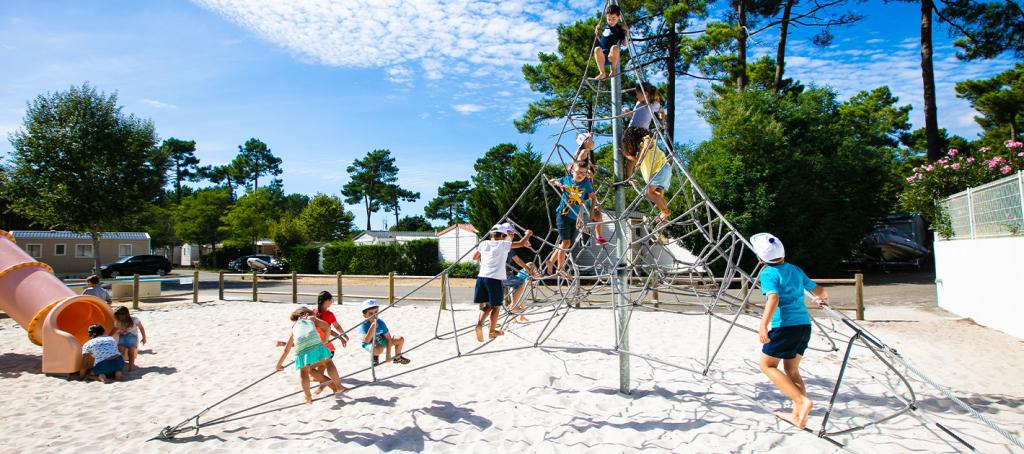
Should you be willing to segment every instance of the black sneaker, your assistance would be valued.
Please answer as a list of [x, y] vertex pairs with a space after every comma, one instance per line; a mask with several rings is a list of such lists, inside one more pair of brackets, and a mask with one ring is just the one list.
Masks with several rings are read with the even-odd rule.
[[376, 367], [377, 366], [380, 364], [379, 357], [378, 355], [374, 355], [372, 358], [372, 366]]

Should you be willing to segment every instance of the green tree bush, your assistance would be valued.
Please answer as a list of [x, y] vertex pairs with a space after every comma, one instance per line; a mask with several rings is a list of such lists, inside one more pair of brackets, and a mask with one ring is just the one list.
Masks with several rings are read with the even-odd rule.
[[311, 274], [320, 272], [319, 267], [319, 263], [320, 247], [314, 246], [294, 246], [285, 257], [291, 270], [298, 273], [307, 273]]

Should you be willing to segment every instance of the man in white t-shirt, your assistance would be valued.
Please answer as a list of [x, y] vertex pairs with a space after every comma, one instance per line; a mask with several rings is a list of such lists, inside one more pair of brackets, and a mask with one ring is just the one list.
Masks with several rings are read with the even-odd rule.
[[508, 255], [513, 247], [521, 247], [526, 240], [515, 243], [511, 242], [503, 225], [497, 225], [488, 232], [489, 239], [480, 242], [472, 259], [480, 261], [480, 267], [474, 294], [474, 302], [479, 304], [481, 312], [475, 331], [478, 341], [483, 342], [483, 325], [485, 320], [490, 319], [489, 339], [503, 335], [503, 332], [497, 329], [497, 320], [504, 298], [502, 283], [507, 277], [506, 272], [506, 264]]

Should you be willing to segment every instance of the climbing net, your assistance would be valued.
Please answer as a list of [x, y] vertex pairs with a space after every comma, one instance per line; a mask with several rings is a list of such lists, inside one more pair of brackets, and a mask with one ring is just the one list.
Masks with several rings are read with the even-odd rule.
[[[467, 348], [462, 344], [476, 324], [458, 325], [455, 303], [439, 306], [433, 336], [405, 349], [406, 353], [446, 342], [454, 348], [452, 354], [393, 374], [379, 376], [375, 365], [348, 372], [343, 379], [369, 373], [371, 380], [348, 389], [357, 389], [461, 358], [540, 347], [556, 349], [547, 342], [570, 313], [581, 308], [612, 309], [617, 328], [613, 347], [593, 349], [622, 354], [686, 371], [723, 385], [724, 381], [712, 369], [727, 339], [737, 329], [756, 333], [755, 323], [764, 306], [751, 298], [758, 293], [756, 277], [762, 267], [746, 238], [735, 229], [699, 186], [677, 154], [655, 114], [652, 135], [665, 152], [673, 177], [664, 194], [673, 213], [667, 220], [658, 218], [658, 208], [647, 198], [643, 184], [636, 179], [615, 180], [616, 173], [600, 167], [592, 176], [597, 192], [599, 219], [593, 222], [589, 213], [581, 214], [580, 228], [565, 252], [565, 267], [545, 273], [560, 247], [552, 209], [562, 195], [547, 181], [565, 174], [575, 156], [562, 142], [582, 131], [592, 131], [623, 120], [626, 115], [615, 111], [609, 117], [593, 118], [577, 111], [584, 95], [597, 101], [616, 92], [631, 93], [649, 103], [644, 90], [622, 89], [618, 83], [621, 76], [646, 84], [642, 65], [627, 67], [607, 82], [591, 79], [592, 59], [587, 64], [559, 130], [539, 172], [497, 222], [511, 224], [518, 230], [535, 229], [540, 233], [530, 239], [532, 268], [543, 273], [528, 278], [524, 311], [507, 310], [502, 319], [502, 328], [509, 329], [511, 319], [528, 314], [540, 328], [530, 345], [491, 349], [494, 338]], [[1020, 441], [909, 364], [899, 353], [845, 315], [826, 306], [822, 311], [823, 319], [812, 317], [816, 334], [809, 348], [819, 352], [845, 352], [823, 421], [818, 430], [804, 429], [842, 448], [845, 444], [836, 438], [907, 415], [949, 436], [944, 442], [957, 451], [955, 442], [974, 450], [972, 445], [918, 406], [914, 383], [925, 383], [1014, 445], [1024, 449]], [[697, 366], [676, 363], [629, 349], [621, 334], [626, 333], [635, 311], [654, 311], [668, 315], [702, 316], [708, 319], [702, 358], [694, 358]], [[836, 400], [848, 370], [860, 370], [883, 385], [890, 397], [900, 402], [899, 408], [854, 424], [837, 424], [833, 421]], [[274, 375], [273, 371], [174, 426], [166, 426], [155, 439], [169, 439], [184, 433], [299, 405], [271, 408], [267, 406], [302, 393], [294, 392], [209, 419], [208, 413]], [[524, 226], [512, 214], [539, 187], [547, 214], [545, 226]], [[440, 283], [448, 301], [456, 301], [444, 271], [380, 309], [380, 314], [393, 309], [427, 285]], [[856, 349], [866, 350], [878, 361], [872, 370], [851, 354]], [[615, 191], [622, 191], [624, 204], [613, 208], [607, 206]], [[643, 54], [630, 39], [623, 57]], [[607, 244], [597, 244], [595, 237], [599, 227], [610, 239]], [[346, 334], [355, 330], [358, 324], [346, 329]]]

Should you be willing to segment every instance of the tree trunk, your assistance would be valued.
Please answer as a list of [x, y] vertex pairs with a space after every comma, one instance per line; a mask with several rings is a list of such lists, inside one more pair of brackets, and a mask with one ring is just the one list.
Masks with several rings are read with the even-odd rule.
[[746, 65], [747, 43], [746, 16], [745, 0], [737, 0], [736, 3], [739, 32], [737, 47], [737, 64], [738, 68], [737, 83], [737, 89], [741, 92], [745, 90], [747, 79]]
[[395, 222], [396, 230], [399, 222], [400, 208], [397, 201], [396, 200], [395, 211], [394, 209], [396, 224]]
[[784, 73], [785, 59], [786, 43], [788, 36], [788, 30], [791, 14], [791, 9], [796, 0], [786, 0], [783, 15], [780, 26], [780, 30], [776, 61], [776, 69], [773, 87], [775, 93], [779, 93], [782, 83]]
[[1014, 122], [1011, 121], [1009, 125], [1010, 129], [1010, 140], [1012, 141], [1016, 141], [1016, 136], [1017, 136], [1016, 132], [1016, 128]]
[[674, 132], [675, 126], [676, 100], [676, 65], [678, 57], [678, 37], [675, 30], [675, 24], [669, 26], [668, 41], [667, 84], [666, 102], [668, 106], [666, 118], [666, 126], [667, 138], [670, 146], [674, 149], [675, 136]]
[[97, 276], [101, 276], [101, 267], [100, 240], [100, 233], [97, 228], [89, 232], [92, 242], [93, 250], [94, 268], [94, 272]]
[[921, 34], [920, 38], [921, 48], [921, 64], [923, 84], [926, 138], [927, 146], [927, 158], [929, 162], [939, 160], [943, 155], [938, 131], [937, 118], [937, 110], [935, 98], [935, 84], [932, 58], [933, 54], [932, 43], [932, 11], [933, 5], [932, 0], [921, 0]]
[[364, 196], [365, 208], [367, 217], [366, 224], [366, 230], [369, 231], [371, 230], [370, 217], [371, 213], [370, 208], [370, 201], [368, 196]]

